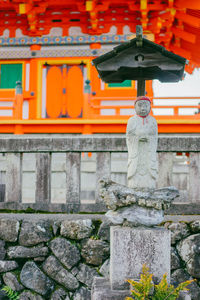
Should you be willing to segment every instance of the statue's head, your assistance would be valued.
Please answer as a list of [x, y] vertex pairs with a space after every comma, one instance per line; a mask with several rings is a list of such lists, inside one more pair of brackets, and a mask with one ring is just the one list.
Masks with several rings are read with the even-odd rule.
[[151, 108], [151, 102], [150, 98], [149, 98], [145, 96], [141, 96], [137, 97], [137, 98], [135, 102], [135, 108], [136, 114], [142, 117], [143, 117], [147, 116], [150, 112]]

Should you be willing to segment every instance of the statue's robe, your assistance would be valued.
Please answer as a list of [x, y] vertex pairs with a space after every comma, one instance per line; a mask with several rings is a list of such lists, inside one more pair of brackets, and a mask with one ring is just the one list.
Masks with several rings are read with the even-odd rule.
[[155, 119], [151, 116], [142, 117], [135, 115], [128, 120], [126, 135], [126, 138], [128, 150], [128, 170], [127, 174], [128, 182], [128, 186], [132, 188], [155, 188], [158, 170], [157, 153], [156, 154], [157, 146], [157, 135], [158, 137], [157, 128], [157, 123]]

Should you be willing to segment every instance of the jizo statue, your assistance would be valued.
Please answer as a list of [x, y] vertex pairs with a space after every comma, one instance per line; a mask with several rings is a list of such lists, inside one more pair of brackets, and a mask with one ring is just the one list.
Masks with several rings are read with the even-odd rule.
[[135, 104], [135, 108], [136, 114], [128, 120], [126, 135], [126, 138], [128, 150], [128, 170], [127, 174], [128, 182], [128, 186], [135, 189], [148, 188], [155, 188], [158, 170], [157, 153], [156, 154], [157, 146], [157, 138], [158, 134], [157, 125], [156, 119], [149, 115], [151, 108], [151, 99], [145, 96], [141, 96], [136, 99]]

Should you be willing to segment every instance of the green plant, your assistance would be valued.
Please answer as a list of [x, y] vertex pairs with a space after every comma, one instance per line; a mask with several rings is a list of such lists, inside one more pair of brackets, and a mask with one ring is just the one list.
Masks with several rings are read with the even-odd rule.
[[162, 279], [158, 285], [154, 284], [152, 279], [153, 275], [148, 272], [149, 268], [145, 265], [143, 265], [142, 272], [140, 279], [140, 281], [128, 280], [128, 281], [132, 286], [132, 288], [131, 293], [133, 297], [126, 297], [126, 300], [175, 300], [179, 297], [179, 292], [183, 290], [189, 290], [186, 288], [193, 280], [189, 280], [179, 284], [176, 288], [172, 285], [167, 284], [167, 276], [168, 275], [164, 274]]
[[7, 296], [10, 300], [17, 300], [19, 299], [19, 295], [18, 292], [13, 291], [11, 287], [7, 286], [4, 286], [1, 290], [5, 292]]

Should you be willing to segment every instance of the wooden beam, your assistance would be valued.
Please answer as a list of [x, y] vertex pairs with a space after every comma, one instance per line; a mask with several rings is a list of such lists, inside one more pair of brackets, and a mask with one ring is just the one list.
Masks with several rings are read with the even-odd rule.
[[193, 27], [199, 28], [200, 26], [200, 18], [199, 18], [189, 15], [186, 13], [179, 11], [177, 11], [176, 16], [176, 17], [178, 20], [182, 20], [183, 22], [188, 24], [192, 26]]
[[185, 31], [181, 29], [172, 27], [171, 30], [175, 36], [179, 37], [180, 38], [193, 44], [195, 44], [196, 40], [196, 36], [193, 34]]
[[175, 5], [175, 7], [180, 8], [184, 8], [195, 9], [200, 10], [200, 1], [198, 0], [176, 0]]
[[170, 50], [178, 55], [182, 56], [188, 59], [188, 60], [191, 59], [192, 54], [191, 53], [191, 52], [186, 50], [183, 48], [178, 47], [173, 45], [170, 45]]

